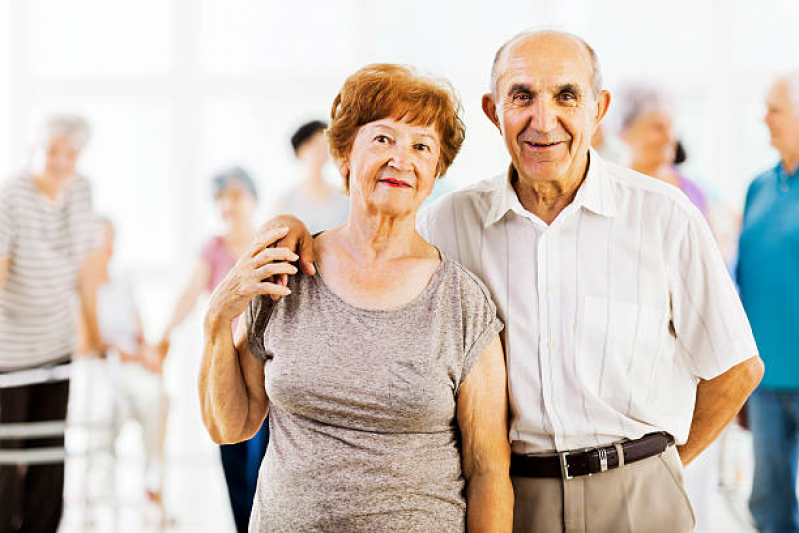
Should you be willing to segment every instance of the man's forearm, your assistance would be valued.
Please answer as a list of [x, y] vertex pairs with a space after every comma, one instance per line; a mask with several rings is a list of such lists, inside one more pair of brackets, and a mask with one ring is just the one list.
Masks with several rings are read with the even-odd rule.
[[695, 410], [687, 442], [678, 448], [681, 459], [684, 465], [688, 464], [713, 442], [740, 410], [751, 393], [757, 386], [763, 374], [763, 362], [756, 356], [737, 365], [718, 377], [700, 382], [697, 388]]

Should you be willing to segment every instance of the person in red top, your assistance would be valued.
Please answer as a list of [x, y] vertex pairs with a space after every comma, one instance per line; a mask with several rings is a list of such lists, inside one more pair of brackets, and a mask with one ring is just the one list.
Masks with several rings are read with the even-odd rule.
[[[193, 310], [200, 295], [206, 292], [212, 292], [233, 266], [241, 253], [248, 248], [257, 233], [253, 219], [258, 197], [254, 181], [246, 171], [239, 167], [231, 167], [218, 172], [213, 179], [213, 192], [216, 205], [222, 218], [227, 226], [227, 232], [223, 235], [213, 236], [204, 244], [194, 270], [177, 303], [159, 344], [162, 357], [166, 357], [169, 347], [169, 340], [172, 332]], [[252, 439], [235, 444], [220, 446], [222, 463], [237, 531], [246, 533], [254, 497], [260, 463], [265, 453], [269, 438], [268, 422], [264, 422], [263, 426]]]

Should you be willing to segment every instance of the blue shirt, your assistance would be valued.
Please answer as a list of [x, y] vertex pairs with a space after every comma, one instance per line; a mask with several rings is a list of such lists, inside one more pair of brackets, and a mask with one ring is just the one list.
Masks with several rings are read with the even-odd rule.
[[766, 368], [761, 387], [769, 389], [799, 390], [799, 169], [789, 175], [780, 163], [774, 168], [758, 176], [751, 184], [747, 194], [740, 240], [737, 276], [742, 301], [749, 318], [760, 353]]

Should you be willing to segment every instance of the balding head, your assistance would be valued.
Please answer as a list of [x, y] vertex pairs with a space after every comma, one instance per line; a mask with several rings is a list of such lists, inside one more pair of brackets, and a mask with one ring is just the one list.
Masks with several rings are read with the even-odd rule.
[[491, 91], [496, 97], [497, 81], [501, 74], [508, 51], [519, 43], [530, 44], [535, 42], [543, 45], [557, 41], [570, 41], [584, 50], [587, 55], [591, 70], [591, 84], [594, 96], [598, 96], [603, 89], [603, 80], [597, 55], [593, 48], [585, 42], [582, 38], [567, 32], [552, 30], [529, 30], [518, 34], [507, 41], [497, 50], [492, 67], [491, 76]]
[[557, 187], [569, 188], [582, 180], [587, 164], [591, 137], [605, 114], [610, 102], [610, 95], [601, 89], [601, 78], [594, 54], [584, 41], [568, 33], [552, 31], [533, 31], [514, 37], [499, 50], [493, 71], [492, 92], [483, 96], [483, 110], [503, 136], [514, 166], [522, 182], [558, 182]]

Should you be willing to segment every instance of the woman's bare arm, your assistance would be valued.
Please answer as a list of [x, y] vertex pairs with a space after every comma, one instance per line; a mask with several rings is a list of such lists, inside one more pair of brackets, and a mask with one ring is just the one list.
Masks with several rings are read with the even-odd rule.
[[288, 289], [273, 282], [275, 276], [296, 274], [297, 268], [285, 261], [296, 261], [298, 256], [286, 248], [269, 248], [273, 243], [286, 235], [287, 227], [263, 231], [248, 252], [243, 255], [212, 294], [205, 320], [205, 345], [199, 380], [200, 401], [203, 421], [213, 440], [218, 443], [233, 443], [248, 439], [258, 431], [266, 414], [268, 401], [264, 387], [263, 363], [254, 357], [249, 347], [244, 321], [242, 321], [234, 343], [232, 322], [243, 313], [252, 299], [260, 295], [289, 295]]
[[467, 532], [503, 533], [511, 531], [514, 496], [509, 474], [510, 464], [510, 448], [508, 440], [508, 408], [505, 361], [502, 347], [498, 335], [480, 357], [464, 383], [460, 387], [457, 403], [457, 419], [462, 433], [462, 465], [467, 484]]

